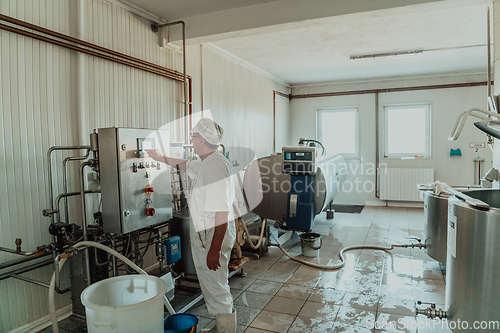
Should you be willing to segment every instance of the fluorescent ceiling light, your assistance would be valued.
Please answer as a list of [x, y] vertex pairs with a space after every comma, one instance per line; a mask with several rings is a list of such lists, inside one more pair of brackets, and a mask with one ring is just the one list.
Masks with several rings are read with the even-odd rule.
[[374, 54], [364, 55], [358, 55], [350, 56], [350, 60], [370, 59], [381, 58], [403, 57], [414, 56], [418, 55], [423, 53], [423, 50], [414, 50], [412, 51], [393, 52], [385, 53]]

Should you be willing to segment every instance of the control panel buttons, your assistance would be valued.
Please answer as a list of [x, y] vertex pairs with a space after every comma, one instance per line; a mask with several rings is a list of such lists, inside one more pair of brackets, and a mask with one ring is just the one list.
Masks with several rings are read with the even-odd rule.
[[150, 215], [151, 217], [155, 215], [155, 209], [152, 207], [150, 207], [146, 209], [146, 214], [149, 218]]
[[146, 185], [145, 189], [145, 193], [149, 196], [154, 192], [155, 192], [154, 188], [149, 184], [147, 185]]
[[133, 163], [132, 168], [133, 172], [136, 173], [138, 172], [138, 167], [137, 163]]

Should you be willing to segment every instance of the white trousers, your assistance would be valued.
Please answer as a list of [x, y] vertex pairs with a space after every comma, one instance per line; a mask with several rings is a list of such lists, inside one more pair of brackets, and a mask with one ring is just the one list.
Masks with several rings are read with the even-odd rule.
[[230, 259], [231, 251], [235, 241], [235, 237], [234, 222], [230, 222], [227, 229], [221, 249], [221, 254], [220, 261], [221, 267], [214, 271], [208, 269], [206, 261], [209, 248], [203, 247], [196, 237], [191, 237], [191, 244], [194, 264], [196, 269], [197, 275], [202, 293], [208, 308], [208, 312], [213, 315], [226, 314], [231, 314], [233, 311], [233, 300], [228, 282], [228, 264]]

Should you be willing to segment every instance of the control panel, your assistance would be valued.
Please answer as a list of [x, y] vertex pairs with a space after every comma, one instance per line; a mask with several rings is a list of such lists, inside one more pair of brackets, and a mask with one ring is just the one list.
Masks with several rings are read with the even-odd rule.
[[297, 175], [304, 174], [316, 174], [315, 155], [315, 148], [311, 147], [283, 147], [282, 150], [283, 168], [282, 172], [286, 174], [293, 174]]
[[161, 155], [169, 156], [169, 133], [165, 130], [156, 130], [121, 128], [102, 128], [98, 130], [99, 150], [99, 159], [101, 187], [103, 228], [105, 232], [124, 234], [168, 220], [172, 217], [172, 202], [170, 174], [171, 168], [164, 163], [153, 160], [147, 153], [146, 149], [157, 149]]

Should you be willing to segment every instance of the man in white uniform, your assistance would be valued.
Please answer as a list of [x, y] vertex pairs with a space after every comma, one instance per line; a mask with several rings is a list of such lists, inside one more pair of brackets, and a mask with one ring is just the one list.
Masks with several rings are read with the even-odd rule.
[[202, 330], [202, 332], [236, 333], [236, 313], [233, 307], [233, 301], [228, 282], [228, 265], [232, 248], [235, 241], [236, 235], [233, 210], [232, 205], [235, 199], [235, 188], [234, 171], [230, 163], [218, 150], [222, 133], [222, 128], [209, 118], [203, 118], [191, 129], [191, 139], [194, 151], [202, 160], [184, 160], [171, 158], [159, 155], [156, 150], [147, 150], [149, 156], [158, 161], [186, 171], [192, 182], [188, 200], [192, 223], [190, 236], [193, 259], [201, 289], [209, 312], [216, 316], [216, 326], [210, 330]]

